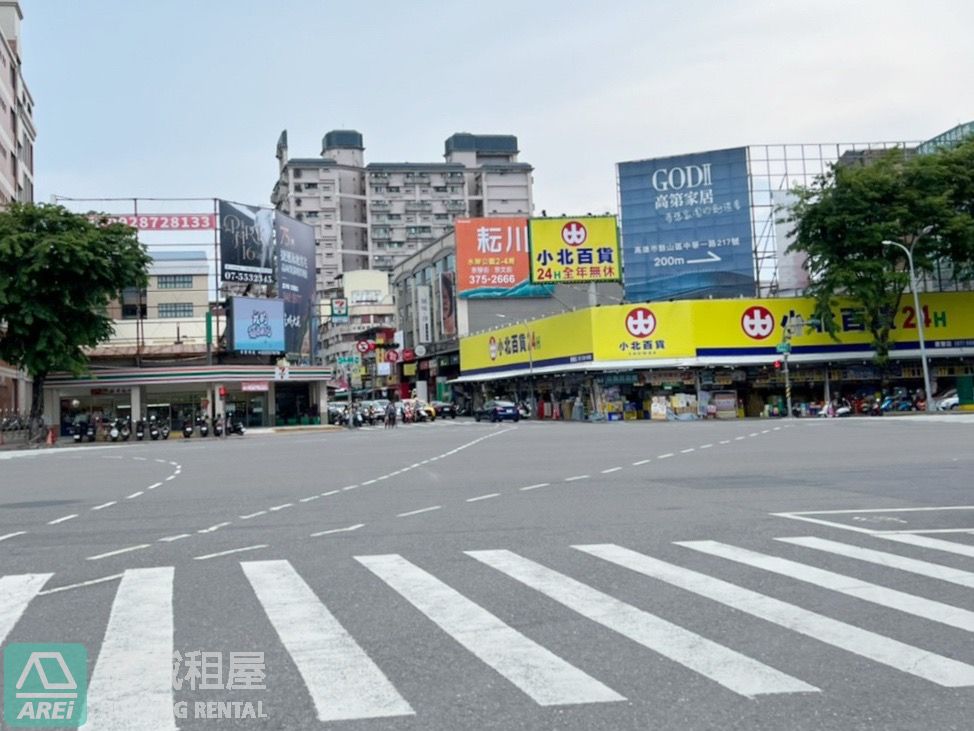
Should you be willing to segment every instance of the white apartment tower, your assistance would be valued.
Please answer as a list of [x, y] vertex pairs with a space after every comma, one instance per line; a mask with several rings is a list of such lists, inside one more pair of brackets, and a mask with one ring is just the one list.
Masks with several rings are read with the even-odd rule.
[[398, 263], [448, 232], [457, 217], [530, 215], [532, 211], [532, 166], [519, 162], [516, 136], [455, 133], [445, 141], [444, 163], [365, 163], [362, 133], [352, 130], [333, 130], [323, 137], [321, 156], [317, 158], [288, 158], [287, 132], [283, 131], [276, 146], [280, 175], [270, 197], [275, 208], [315, 226], [317, 246], [317, 277], [319, 293], [334, 289], [337, 277], [346, 271], [369, 269], [389, 271]]
[[36, 134], [33, 122], [33, 100], [23, 79], [20, 51], [20, 23], [23, 17], [19, 3], [15, 0], [0, 0], [0, 206], [12, 201], [32, 202], [34, 197], [33, 153]]

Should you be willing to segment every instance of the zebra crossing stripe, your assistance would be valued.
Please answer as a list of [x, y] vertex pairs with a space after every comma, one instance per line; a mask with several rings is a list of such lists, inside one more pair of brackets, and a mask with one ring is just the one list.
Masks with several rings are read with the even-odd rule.
[[470, 556], [517, 580], [590, 619], [704, 676], [745, 697], [769, 694], [807, 692], [818, 692], [817, 688], [658, 617], [612, 597], [573, 579], [506, 550], [466, 551]]
[[320, 721], [347, 720], [412, 715], [414, 711], [387, 678], [319, 599], [288, 561], [284, 560], [241, 562], [242, 568], [280, 639], [292, 658], [308, 690]]
[[874, 534], [879, 538], [918, 547], [956, 554], [974, 558], [974, 545], [960, 543], [927, 537], [922, 535], [904, 534]]
[[890, 667], [945, 687], [974, 687], [974, 666], [969, 665], [830, 618], [719, 579], [655, 559], [649, 556], [612, 544], [574, 545], [579, 550], [649, 577], [657, 579], [751, 615]]
[[866, 601], [970, 632], [974, 632], [974, 612], [897, 590], [888, 588], [841, 574], [766, 554], [713, 541], [688, 541], [675, 544], [711, 555], [761, 569]]
[[172, 661], [174, 630], [173, 609], [173, 587], [174, 569], [170, 567], [125, 570], [113, 603], [106, 632], [89, 686], [87, 721], [81, 728], [102, 731], [175, 731], [172, 690]]
[[17, 622], [30, 602], [38, 594], [52, 574], [33, 574], [13, 575], [0, 577], [0, 644], [2, 644], [8, 634]]
[[539, 704], [545, 706], [624, 701], [624, 697], [515, 630], [487, 611], [428, 573], [398, 555], [355, 556], [357, 561], [364, 565], [475, 656], [495, 670]]
[[974, 573], [942, 565], [834, 541], [815, 537], [790, 537], [775, 539], [787, 543], [843, 556], [936, 579], [974, 589]]

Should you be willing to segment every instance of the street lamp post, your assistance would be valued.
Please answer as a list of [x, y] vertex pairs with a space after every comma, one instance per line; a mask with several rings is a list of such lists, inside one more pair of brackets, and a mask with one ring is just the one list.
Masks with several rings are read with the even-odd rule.
[[885, 240], [880, 243], [885, 246], [896, 246], [904, 251], [908, 262], [910, 281], [910, 285], [913, 295], [916, 316], [925, 394], [925, 407], [928, 412], [933, 410], [933, 403], [930, 378], [925, 343], [925, 313], [921, 310], [912, 252], [915, 241], [908, 247], [899, 242]]

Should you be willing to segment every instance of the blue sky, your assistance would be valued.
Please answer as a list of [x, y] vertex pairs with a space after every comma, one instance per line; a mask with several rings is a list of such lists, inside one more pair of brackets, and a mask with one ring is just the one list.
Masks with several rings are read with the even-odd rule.
[[455, 131], [517, 134], [523, 160], [535, 166], [535, 209], [570, 213], [616, 210], [614, 162], [754, 143], [923, 139], [974, 117], [974, 55], [970, 51], [974, 5], [965, 0], [916, 2], [819, 0], [815, 2], [623, 2], [333, 2], [325, 0], [164, 0], [22, 0], [25, 74], [35, 100], [37, 196], [216, 196], [265, 205], [276, 176], [275, 144], [281, 129], [288, 129], [291, 156], [316, 156], [326, 130], [349, 127], [364, 133], [367, 161], [442, 160], [443, 140]]

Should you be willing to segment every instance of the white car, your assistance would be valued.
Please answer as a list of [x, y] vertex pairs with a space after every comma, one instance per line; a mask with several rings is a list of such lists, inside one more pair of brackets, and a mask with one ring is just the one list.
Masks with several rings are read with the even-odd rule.
[[947, 411], [956, 409], [958, 407], [959, 401], [958, 395], [956, 389], [949, 389], [936, 400], [936, 407], [938, 411]]

